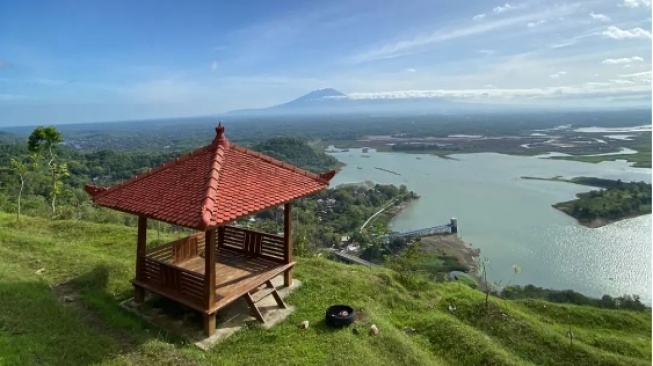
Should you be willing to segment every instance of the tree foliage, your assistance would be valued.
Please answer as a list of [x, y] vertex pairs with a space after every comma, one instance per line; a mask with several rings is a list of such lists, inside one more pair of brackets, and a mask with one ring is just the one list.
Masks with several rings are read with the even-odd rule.
[[44, 127], [39, 125], [31, 134], [28, 139], [28, 150], [45, 160], [50, 179], [49, 199], [51, 211], [51, 218], [54, 218], [56, 211], [56, 200], [63, 192], [64, 182], [61, 180], [69, 176], [67, 164], [61, 162], [55, 151], [58, 146], [63, 140], [62, 134], [53, 126]]
[[333, 157], [322, 152], [317, 151], [299, 139], [287, 137], [279, 137], [270, 139], [253, 146], [253, 149], [270, 156], [283, 161], [289, 162], [293, 164], [316, 173], [322, 173], [331, 169], [337, 166], [339, 162]]
[[635, 215], [651, 213], [651, 184], [640, 182], [625, 183], [619, 180], [615, 181], [600, 179], [593, 183], [607, 188], [595, 190], [577, 195], [577, 199], [570, 201], [557, 204], [553, 206], [583, 222], [588, 222], [596, 219], [615, 220]]

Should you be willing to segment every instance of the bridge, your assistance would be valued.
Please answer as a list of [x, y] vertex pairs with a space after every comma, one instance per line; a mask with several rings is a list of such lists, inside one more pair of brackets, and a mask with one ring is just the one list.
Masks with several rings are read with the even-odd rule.
[[[389, 243], [392, 238], [409, 238], [422, 237], [432, 235], [454, 234], [458, 232], [457, 219], [455, 218], [451, 218], [450, 223], [442, 225], [420, 229], [403, 232], [395, 232], [381, 238], [386, 244]], [[353, 255], [347, 254], [345, 250], [340, 251], [334, 251], [332, 255], [346, 263], [364, 265], [370, 267], [375, 267], [379, 266]]]
[[432, 235], [456, 233], [456, 226], [451, 224], [446, 224], [444, 225], [437, 226], [426, 228], [420, 229], [399, 233], [392, 233], [388, 236], [393, 237], [420, 237]]

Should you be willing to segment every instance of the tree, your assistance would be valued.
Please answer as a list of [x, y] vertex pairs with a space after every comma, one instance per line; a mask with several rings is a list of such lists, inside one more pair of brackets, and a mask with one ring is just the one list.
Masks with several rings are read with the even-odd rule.
[[39, 126], [31, 133], [28, 139], [28, 149], [40, 157], [46, 160], [51, 186], [49, 195], [51, 211], [51, 218], [54, 218], [56, 207], [56, 198], [61, 195], [63, 186], [62, 178], [69, 176], [67, 165], [58, 161], [58, 157], [55, 153], [57, 147], [63, 140], [62, 135], [55, 127], [51, 126], [45, 127]]
[[11, 170], [15, 172], [18, 176], [20, 180], [20, 186], [18, 194], [17, 203], [17, 221], [20, 221], [21, 209], [21, 201], [22, 195], [27, 177], [28, 172], [33, 169], [37, 169], [38, 165], [36, 158], [33, 154], [30, 158], [31, 161], [26, 162], [21, 159], [11, 158], [10, 163]]
[[496, 287], [495, 283], [490, 284], [487, 280], [487, 276], [488, 268], [490, 262], [487, 257], [479, 257], [477, 260], [477, 271], [479, 276], [483, 276], [483, 282], [482, 286], [484, 290], [485, 294], [485, 308], [487, 312], [489, 305], [489, 296], [491, 291]]

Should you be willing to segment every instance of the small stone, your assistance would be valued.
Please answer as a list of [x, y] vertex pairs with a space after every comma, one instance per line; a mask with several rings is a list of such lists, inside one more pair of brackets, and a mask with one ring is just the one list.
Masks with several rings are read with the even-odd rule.
[[378, 335], [379, 331], [378, 327], [374, 324], [373, 323], [370, 327], [370, 335]]
[[40, 275], [41, 275], [45, 272], [45, 268], [42, 268], [38, 270], [35, 273], [35, 274]]
[[456, 311], [456, 307], [451, 305], [449, 305], [448, 308], [448, 310], [452, 313]]
[[75, 301], [75, 298], [71, 296], [64, 296], [63, 299], [65, 302], [71, 302]]
[[300, 329], [307, 329], [309, 326], [309, 321], [305, 320], [306, 321], [302, 321], [299, 326]]

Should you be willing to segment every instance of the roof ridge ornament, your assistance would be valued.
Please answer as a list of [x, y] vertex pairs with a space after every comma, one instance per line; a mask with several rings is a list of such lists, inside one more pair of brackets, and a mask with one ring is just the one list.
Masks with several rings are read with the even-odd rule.
[[219, 142], [226, 141], [225, 133], [224, 135], [225, 130], [224, 126], [219, 122], [215, 129], [216, 133], [216, 135], [213, 141], [214, 142]]

